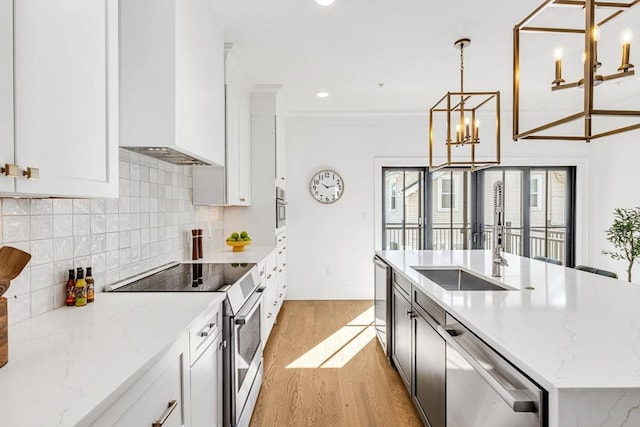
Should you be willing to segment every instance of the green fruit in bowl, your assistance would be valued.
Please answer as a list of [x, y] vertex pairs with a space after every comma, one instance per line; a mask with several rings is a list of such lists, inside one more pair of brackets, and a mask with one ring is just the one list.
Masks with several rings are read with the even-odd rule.
[[240, 237], [244, 239], [249, 237], [247, 232], [246, 231], [242, 231], [240, 234]]
[[237, 232], [233, 232], [230, 237], [234, 240], [236, 240], [237, 241], [240, 236], [239, 235]]

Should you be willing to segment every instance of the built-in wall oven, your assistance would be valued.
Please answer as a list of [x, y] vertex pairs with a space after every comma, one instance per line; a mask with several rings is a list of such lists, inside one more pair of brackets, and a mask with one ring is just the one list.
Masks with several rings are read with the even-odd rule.
[[287, 210], [286, 194], [285, 190], [279, 187], [276, 187], [276, 229], [285, 226], [286, 222], [286, 208]]
[[262, 297], [259, 287], [261, 283], [256, 265], [252, 263], [234, 263], [230, 264], [214, 263], [173, 263], [150, 272], [107, 287], [107, 291], [120, 292], [225, 292], [223, 307], [222, 338], [226, 345], [223, 351], [223, 419], [225, 427], [248, 426], [262, 382], [262, 373], [263, 345], [261, 341], [261, 323]]

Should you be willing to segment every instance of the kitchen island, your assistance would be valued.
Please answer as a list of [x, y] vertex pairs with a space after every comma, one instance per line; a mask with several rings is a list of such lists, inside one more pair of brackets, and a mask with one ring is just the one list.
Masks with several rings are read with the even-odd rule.
[[[505, 253], [509, 265], [502, 268], [502, 278], [491, 278], [492, 262], [491, 251], [470, 250], [466, 251], [377, 251], [377, 255], [387, 262], [395, 272], [409, 280], [415, 288], [429, 297], [548, 392], [549, 427], [580, 426], [640, 426], [640, 286], [633, 284]], [[415, 270], [415, 267], [459, 267], [512, 289], [507, 291], [447, 291]]]

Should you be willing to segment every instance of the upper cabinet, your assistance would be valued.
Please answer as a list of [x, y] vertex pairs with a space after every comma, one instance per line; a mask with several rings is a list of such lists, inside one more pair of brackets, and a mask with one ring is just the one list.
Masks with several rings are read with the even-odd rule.
[[225, 130], [224, 61], [224, 45], [222, 29], [217, 25], [212, 2], [195, 0], [120, 1], [120, 146], [178, 164], [211, 164], [219, 166], [225, 166], [224, 134]]
[[198, 205], [235, 206], [251, 206], [251, 125], [250, 102], [251, 85], [239, 64], [233, 49], [233, 44], [226, 42], [224, 55], [225, 67], [225, 167], [202, 167], [198, 166], [193, 168], [193, 204]]
[[118, 137], [118, 2], [114, 0], [61, 0], [57, 1], [35, 0], [0, 1], [0, 162], [3, 168], [0, 178], [0, 191], [6, 195], [76, 196], [83, 197], [116, 197], [118, 193], [117, 159]]

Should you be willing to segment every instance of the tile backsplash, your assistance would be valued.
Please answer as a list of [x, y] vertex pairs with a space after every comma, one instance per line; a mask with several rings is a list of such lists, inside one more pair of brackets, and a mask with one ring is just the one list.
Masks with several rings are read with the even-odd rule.
[[1, 198], [2, 245], [13, 246], [32, 254], [31, 261], [19, 276], [11, 282], [11, 286], [4, 296], [9, 300], [9, 323], [16, 323], [64, 305], [65, 285], [69, 269], [91, 265], [98, 293], [106, 285], [169, 262], [190, 258], [191, 228], [202, 228], [204, 232], [203, 245], [205, 250], [223, 246], [224, 240], [223, 209], [214, 207], [197, 207], [192, 205], [192, 180], [190, 168], [178, 166], [120, 150], [119, 171], [119, 199], [31, 199]]

